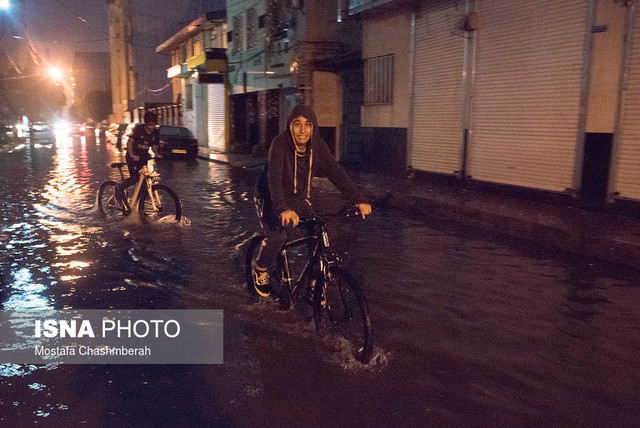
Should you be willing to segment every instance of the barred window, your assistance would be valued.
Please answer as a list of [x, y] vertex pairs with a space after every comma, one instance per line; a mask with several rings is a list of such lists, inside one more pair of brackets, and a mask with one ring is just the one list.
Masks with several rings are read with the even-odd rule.
[[242, 14], [239, 14], [233, 17], [233, 32], [232, 36], [233, 42], [233, 46], [232, 53], [235, 54], [244, 50], [244, 23]]
[[258, 30], [258, 18], [255, 7], [252, 7], [247, 10], [246, 26], [247, 38], [247, 49], [253, 48], [258, 45], [257, 28]]
[[364, 60], [364, 104], [389, 104], [393, 102], [393, 81], [394, 55], [387, 55]]

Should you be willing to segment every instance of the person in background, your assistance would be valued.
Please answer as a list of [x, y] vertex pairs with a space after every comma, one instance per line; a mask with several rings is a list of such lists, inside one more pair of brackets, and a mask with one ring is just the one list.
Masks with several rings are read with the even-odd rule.
[[139, 124], [135, 126], [128, 137], [125, 158], [129, 172], [129, 177], [116, 187], [116, 198], [120, 203], [124, 196], [124, 189], [137, 183], [139, 179], [139, 172], [147, 163], [150, 158], [149, 150], [150, 146], [158, 158], [159, 156], [159, 142], [158, 119], [156, 114], [150, 110], [144, 113], [144, 124]]

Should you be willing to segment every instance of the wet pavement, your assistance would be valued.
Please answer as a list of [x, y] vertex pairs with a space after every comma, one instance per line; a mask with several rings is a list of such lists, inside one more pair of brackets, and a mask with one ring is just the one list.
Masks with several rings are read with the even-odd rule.
[[[224, 309], [224, 365], [0, 365], [0, 425], [91, 426], [391, 426], [547, 424], [562, 425], [637, 425], [639, 412], [640, 350], [640, 273], [611, 267], [589, 259], [515, 243], [451, 223], [428, 220], [413, 211], [374, 205], [375, 214], [367, 221], [334, 220], [329, 229], [337, 250], [350, 252], [347, 268], [360, 279], [369, 301], [376, 337], [375, 357], [367, 366], [354, 360], [349, 346], [336, 337], [317, 338], [310, 315], [293, 310], [283, 313], [273, 300], [248, 297], [243, 284], [242, 249], [257, 227], [250, 193], [259, 168], [240, 169], [201, 160], [166, 160], [158, 165], [163, 182], [177, 191], [183, 203], [185, 219], [181, 223], [144, 227], [132, 219], [107, 221], [96, 214], [95, 195], [100, 182], [118, 175], [107, 164], [120, 160], [120, 152], [100, 141], [76, 139], [49, 145], [29, 145], [0, 152], [0, 196], [2, 200], [0, 240], [0, 300], [3, 309]], [[319, 194], [318, 211], [333, 211], [340, 204], [327, 192]]]

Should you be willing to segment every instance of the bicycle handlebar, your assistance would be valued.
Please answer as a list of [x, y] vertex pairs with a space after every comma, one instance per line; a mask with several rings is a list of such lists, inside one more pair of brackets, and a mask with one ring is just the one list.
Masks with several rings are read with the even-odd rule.
[[315, 224], [323, 224], [327, 222], [325, 217], [343, 217], [352, 218], [354, 217], [361, 218], [361, 213], [359, 209], [354, 206], [349, 206], [351, 207], [341, 209], [341, 210], [335, 213], [325, 214], [323, 216], [319, 216], [315, 215], [311, 217], [300, 217], [299, 225], [304, 225], [311, 226]]

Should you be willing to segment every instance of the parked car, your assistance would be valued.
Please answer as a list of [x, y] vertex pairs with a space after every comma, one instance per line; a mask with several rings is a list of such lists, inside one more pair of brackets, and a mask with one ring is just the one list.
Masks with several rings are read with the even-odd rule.
[[15, 136], [15, 129], [13, 126], [7, 125], [1, 125], [0, 128], [1, 133], [2, 131], [2, 136], [5, 137], [11, 137]]
[[38, 141], [42, 141], [55, 142], [55, 136], [54, 131], [50, 124], [43, 122], [36, 122], [31, 125], [30, 130], [30, 142]]
[[72, 128], [71, 135], [74, 136], [92, 136], [94, 131], [93, 130], [96, 124], [92, 123], [83, 123], [81, 124], [75, 124]]
[[176, 155], [180, 155], [192, 158], [196, 158], [198, 151], [198, 142], [188, 128], [177, 126], [163, 126], [159, 126], [160, 154], [164, 156]]
[[129, 124], [123, 123], [121, 124], [113, 123], [109, 125], [109, 127], [105, 133], [106, 139], [110, 143], [115, 145], [120, 150], [122, 150], [122, 141], [121, 143], [122, 136], [128, 125]]

